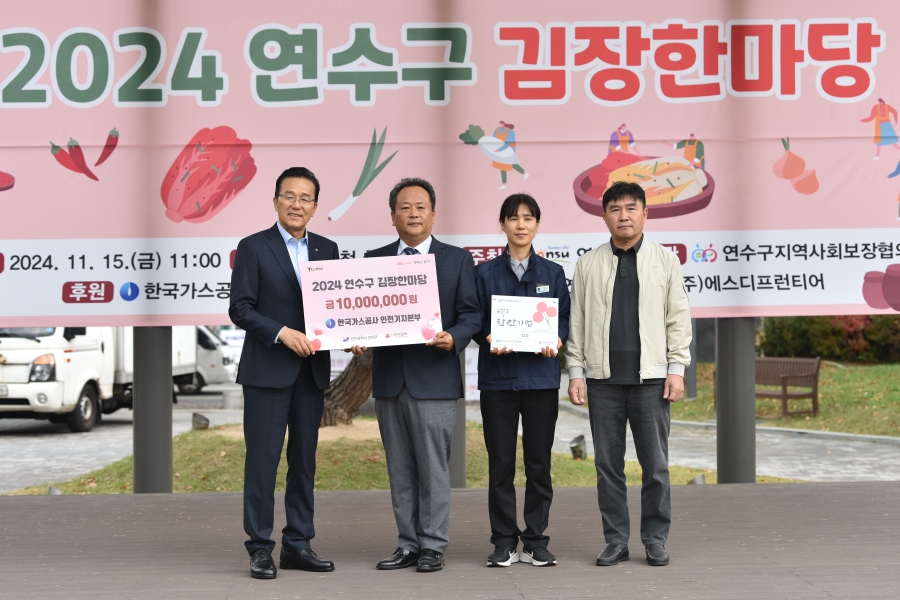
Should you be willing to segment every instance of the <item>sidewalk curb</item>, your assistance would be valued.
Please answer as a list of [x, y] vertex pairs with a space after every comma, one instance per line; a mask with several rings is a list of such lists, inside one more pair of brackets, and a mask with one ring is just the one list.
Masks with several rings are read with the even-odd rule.
[[[792, 436], [839, 441], [865, 442], [900, 446], [900, 437], [868, 435], [838, 432], [830, 432], [790, 428], [756, 426], [757, 433], [761, 433]], [[559, 402], [560, 409], [587, 419], [589, 414], [586, 408], [573, 405], [569, 402]], [[672, 420], [672, 425], [706, 429], [716, 429], [716, 423]]]

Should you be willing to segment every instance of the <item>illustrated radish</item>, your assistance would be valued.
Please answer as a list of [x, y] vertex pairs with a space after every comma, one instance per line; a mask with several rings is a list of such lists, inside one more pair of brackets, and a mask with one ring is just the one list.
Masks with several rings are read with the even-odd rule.
[[805, 170], [798, 176], [791, 179], [791, 184], [795, 190], [799, 193], [807, 195], [815, 193], [819, 188], [819, 184], [815, 170]]
[[[805, 160], [797, 155], [790, 151], [790, 138], [783, 138], [781, 141], [785, 150], [784, 155], [774, 164], [773, 169], [774, 174], [778, 177], [792, 180], [801, 176], [804, 172], [806, 164]], [[813, 193], [811, 192], [800, 192], [803, 193]]]

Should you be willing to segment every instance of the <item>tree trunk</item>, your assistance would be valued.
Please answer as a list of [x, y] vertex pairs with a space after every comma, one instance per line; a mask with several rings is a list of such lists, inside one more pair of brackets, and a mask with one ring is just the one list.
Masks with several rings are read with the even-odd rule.
[[324, 409], [320, 426], [331, 426], [339, 424], [350, 424], [359, 407], [370, 397], [372, 389], [372, 370], [373, 353], [372, 349], [368, 349], [365, 353], [359, 356], [354, 356], [346, 368], [332, 383], [329, 389], [325, 392]]

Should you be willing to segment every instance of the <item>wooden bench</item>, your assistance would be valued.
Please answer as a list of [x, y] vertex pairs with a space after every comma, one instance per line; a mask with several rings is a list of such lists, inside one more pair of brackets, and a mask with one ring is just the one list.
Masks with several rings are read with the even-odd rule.
[[[780, 386], [782, 389], [757, 389], [754, 396], [758, 399], [780, 399], [782, 404], [782, 416], [812, 413], [818, 416], [818, 380], [820, 368], [821, 358], [786, 358], [756, 357], [755, 362], [755, 385], [760, 386]], [[812, 410], [788, 411], [788, 400], [812, 399]], [[809, 391], [789, 391], [789, 387], [801, 387], [810, 388]], [[716, 401], [715, 370], [714, 373], [714, 407]]]

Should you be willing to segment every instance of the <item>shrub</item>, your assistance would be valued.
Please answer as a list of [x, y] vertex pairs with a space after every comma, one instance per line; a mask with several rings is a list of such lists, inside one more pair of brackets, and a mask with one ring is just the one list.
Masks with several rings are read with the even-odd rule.
[[875, 315], [871, 317], [871, 322], [864, 333], [868, 344], [867, 348], [860, 354], [860, 360], [864, 362], [896, 363], [900, 362], [900, 316], [888, 315]]
[[821, 357], [828, 360], [872, 363], [881, 362], [900, 362], [900, 315], [847, 315], [839, 316], [794, 317], [766, 318], [760, 348], [763, 355], [789, 357]]

